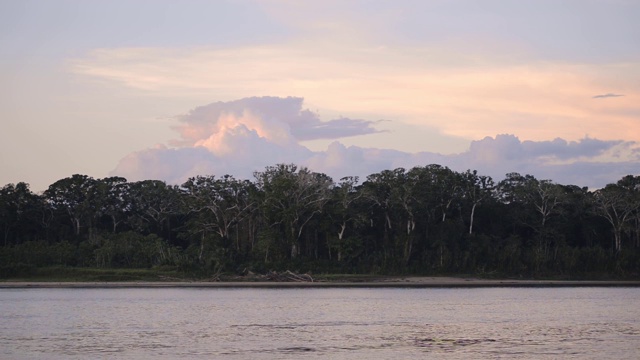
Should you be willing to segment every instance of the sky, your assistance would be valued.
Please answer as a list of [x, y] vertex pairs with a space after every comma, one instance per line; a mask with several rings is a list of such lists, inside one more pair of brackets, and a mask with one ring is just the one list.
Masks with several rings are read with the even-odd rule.
[[437, 163], [461, 172], [471, 168], [498, 181], [511, 171], [561, 183], [598, 188], [629, 174], [640, 174], [640, 0], [394, 0], [306, 0], [169, 1], [165, 0], [0, 0], [0, 185], [27, 181], [36, 192], [74, 173], [96, 177], [123, 176], [132, 181], [157, 178], [177, 185], [196, 175], [230, 175], [251, 179], [253, 172], [278, 163], [294, 163], [331, 176], [337, 181], [344, 176], [365, 176], [383, 170]]

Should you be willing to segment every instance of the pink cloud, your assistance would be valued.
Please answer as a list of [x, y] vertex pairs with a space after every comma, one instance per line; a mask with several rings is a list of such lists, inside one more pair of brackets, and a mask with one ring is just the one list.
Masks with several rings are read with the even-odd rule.
[[[444, 155], [428, 152], [411, 153], [394, 150], [346, 146], [335, 140], [323, 151], [312, 151], [299, 143], [301, 139], [291, 130], [304, 128], [312, 132], [323, 125], [301, 125], [301, 101], [295, 98], [254, 98], [225, 103], [217, 103], [196, 109], [181, 118], [177, 129], [181, 137], [172, 149], [165, 146], [138, 151], [123, 158], [112, 173], [132, 180], [159, 179], [178, 184], [192, 176], [211, 174], [219, 175], [230, 174], [240, 178], [251, 178], [253, 172], [278, 163], [294, 163], [307, 166], [316, 171], [325, 173], [337, 180], [345, 176], [366, 176], [379, 171], [399, 167], [408, 168], [436, 163], [461, 171], [473, 169], [499, 180], [508, 172], [518, 172], [566, 184], [594, 187], [600, 187], [625, 175], [640, 173], [640, 143], [617, 140], [601, 140], [587, 137], [577, 141], [569, 141], [559, 138], [548, 141], [522, 141], [514, 135], [504, 134], [471, 142], [468, 151], [451, 155]], [[341, 135], [341, 129], [335, 124], [331, 131]]]

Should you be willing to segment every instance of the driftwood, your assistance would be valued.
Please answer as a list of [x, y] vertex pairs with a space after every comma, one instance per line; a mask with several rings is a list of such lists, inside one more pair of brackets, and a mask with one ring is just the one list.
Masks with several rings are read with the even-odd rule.
[[274, 271], [268, 272], [265, 276], [267, 280], [271, 281], [286, 282], [312, 282], [315, 280], [308, 274], [297, 274], [288, 270], [280, 274]]
[[286, 282], [315, 282], [311, 275], [307, 274], [300, 274], [292, 272], [288, 270], [284, 272], [279, 273], [275, 271], [269, 271], [264, 275], [255, 273], [245, 268], [239, 276], [231, 277], [227, 277], [226, 280], [237, 281], [263, 281]]

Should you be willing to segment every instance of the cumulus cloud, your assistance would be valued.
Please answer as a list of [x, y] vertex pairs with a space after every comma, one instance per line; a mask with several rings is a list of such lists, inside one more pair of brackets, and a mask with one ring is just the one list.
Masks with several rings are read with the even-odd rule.
[[521, 141], [518, 137], [508, 134], [503, 134], [472, 142], [468, 151], [454, 156], [448, 159], [451, 168], [461, 171], [465, 168], [476, 169], [497, 179], [502, 179], [506, 173], [514, 171], [526, 174], [531, 174], [542, 179], [550, 179], [563, 184], [571, 184], [596, 188], [618, 180], [623, 176], [640, 172], [640, 158], [637, 152], [640, 144], [630, 141], [612, 141], [595, 139], [586, 137], [578, 141], [568, 141], [558, 138], [551, 141]]
[[324, 122], [315, 114], [302, 108], [303, 99], [267, 97], [215, 103], [197, 108], [178, 118], [180, 124], [175, 127], [181, 137], [172, 143], [172, 147], [162, 146], [133, 153], [122, 159], [112, 174], [126, 177], [130, 180], [159, 179], [178, 184], [192, 176], [210, 174], [218, 175], [231, 174], [240, 178], [252, 178], [252, 173], [278, 163], [295, 163], [329, 175], [337, 180], [345, 176], [366, 176], [379, 171], [401, 167], [408, 168], [436, 163], [447, 166], [458, 172], [473, 168], [500, 181], [507, 172], [518, 172], [562, 183], [597, 188], [616, 181], [625, 175], [640, 173], [640, 144], [632, 141], [604, 140], [586, 137], [577, 141], [569, 141], [559, 138], [547, 141], [520, 140], [516, 135], [504, 134], [471, 142], [467, 151], [450, 155], [427, 152], [410, 153], [397, 150], [347, 146], [335, 140], [323, 151], [312, 151], [299, 142], [304, 140], [323, 138], [336, 139], [347, 136], [362, 135], [377, 132], [371, 121], [342, 118]]
[[622, 94], [608, 93], [606, 94], [602, 94], [593, 96], [592, 98], [596, 99], [600, 98], [604, 98], [619, 97], [626, 96]]
[[472, 142], [468, 153], [477, 163], [490, 163], [520, 161], [531, 159], [543, 160], [548, 163], [555, 163], [573, 160], [595, 159], [608, 153], [611, 154], [614, 149], [627, 148], [634, 142], [626, 142], [619, 140], [606, 141], [586, 137], [578, 141], [569, 141], [559, 138], [549, 141], [521, 141], [518, 137], [508, 134], [502, 134], [495, 137], [487, 137], [481, 140]]
[[297, 97], [253, 97], [227, 102], [217, 102], [197, 108], [177, 119], [182, 123], [175, 128], [181, 133], [182, 139], [173, 143], [177, 145], [192, 145], [207, 139], [213, 134], [219, 134], [230, 128], [242, 124], [257, 132], [259, 136], [274, 142], [281, 144], [288, 141], [298, 141], [324, 139], [333, 139], [384, 132], [373, 127], [378, 121], [372, 121], [342, 117], [327, 121], [321, 121], [317, 114], [307, 109], [303, 109], [303, 98]]
[[362, 177], [378, 171], [400, 167], [408, 168], [436, 163], [447, 166], [454, 170], [462, 172], [468, 169], [474, 169], [497, 180], [502, 180], [507, 172], [519, 172], [523, 174], [531, 174], [541, 179], [550, 179], [559, 183], [597, 188], [616, 181], [627, 174], [636, 174], [640, 172], [640, 158], [638, 151], [640, 144], [633, 142], [599, 140], [587, 137], [579, 141], [569, 142], [562, 139], [556, 139], [552, 141], [522, 141], [514, 135], [504, 134], [472, 142], [468, 150], [459, 154], [446, 155], [430, 152], [407, 153], [388, 149], [377, 149], [354, 147], [346, 147], [336, 142], [329, 146], [327, 151], [315, 153], [305, 164], [318, 171], [322, 171], [334, 176], [357, 175]]

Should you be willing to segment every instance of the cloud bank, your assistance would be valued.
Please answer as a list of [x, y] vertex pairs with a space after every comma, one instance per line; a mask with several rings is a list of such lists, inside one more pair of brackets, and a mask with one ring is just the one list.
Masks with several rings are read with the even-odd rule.
[[[322, 122], [318, 115], [303, 108], [303, 98], [254, 97], [228, 102], [218, 102], [199, 107], [178, 118], [179, 124], [174, 128], [181, 136], [169, 144], [134, 152], [123, 158], [111, 174], [125, 177], [132, 181], [147, 179], [160, 179], [171, 183], [180, 184], [192, 176], [210, 174], [218, 175], [231, 174], [240, 178], [252, 178], [253, 172], [278, 163], [295, 163], [329, 175], [337, 180], [345, 176], [359, 176], [363, 179], [369, 174], [399, 167], [408, 168], [436, 163], [447, 166], [457, 171], [473, 169], [501, 181], [506, 173], [514, 171], [561, 183], [597, 188], [616, 181], [626, 174], [640, 174], [640, 144], [632, 141], [604, 140], [586, 137], [577, 141], [569, 141], [559, 138], [548, 141], [523, 141], [514, 135], [504, 134], [471, 142], [468, 150], [462, 153], [446, 155], [430, 152], [412, 153], [383, 148], [368, 148], [342, 145], [337, 139], [381, 132], [374, 127], [378, 122], [359, 119], [340, 118]], [[314, 139], [336, 139], [323, 151], [311, 151], [300, 142]]]

